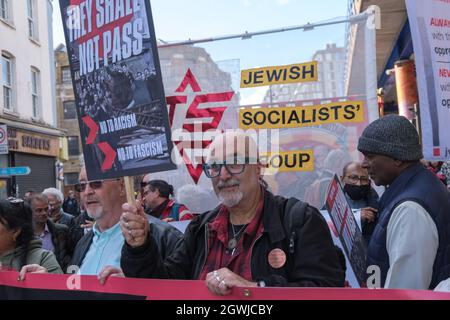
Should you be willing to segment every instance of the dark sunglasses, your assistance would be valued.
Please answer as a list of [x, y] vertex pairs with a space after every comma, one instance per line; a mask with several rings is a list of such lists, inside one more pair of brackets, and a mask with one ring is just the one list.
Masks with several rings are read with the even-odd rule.
[[143, 188], [149, 185], [150, 185], [150, 181], [144, 182], [143, 181], [140, 183], [140, 187]]
[[74, 188], [76, 192], [84, 192], [86, 189], [86, 187], [89, 183], [90, 188], [94, 189], [95, 190], [100, 189], [103, 185], [104, 182], [109, 181], [116, 181], [120, 180], [118, 177], [117, 179], [103, 180], [99, 180], [84, 182], [79, 182], [79, 183], [74, 185]]
[[84, 192], [86, 189], [86, 187], [89, 183], [90, 188], [96, 190], [101, 188], [103, 184], [103, 180], [95, 180], [97, 181], [81, 182], [79, 183], [74, 185], [74, 189], [78, 192]]

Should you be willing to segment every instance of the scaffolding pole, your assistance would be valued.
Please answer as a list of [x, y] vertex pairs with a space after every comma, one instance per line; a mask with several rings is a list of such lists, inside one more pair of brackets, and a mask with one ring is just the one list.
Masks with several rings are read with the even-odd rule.
[[241, 38], [242, 40], [249, 39], [255, 36], [284, 32], [296, 30], [301, 30], [308, 31], [318, 27], [333, 25], [337, 24], [350, 22], [355, 23], [366, 20], [369, 14], [365, 12], [363, 13], [343, 18], [338, 18], [341, 20], [329, 21], [327, 22], [309, 23], [302, 25], [287, 27], [265, 30], [264, 31], [250, 32], [247, 31], [243, 33], [237, 34], [212, 37], [200, 39], [188, 40], [177, 42], [170, 42], [172, 43], [164, 42], [163, 44], [159, 44], [157, 48], [174, 47], [172, 46], [191, 45], [201, 43], [211, 42], [224, 40], [235, 39]]

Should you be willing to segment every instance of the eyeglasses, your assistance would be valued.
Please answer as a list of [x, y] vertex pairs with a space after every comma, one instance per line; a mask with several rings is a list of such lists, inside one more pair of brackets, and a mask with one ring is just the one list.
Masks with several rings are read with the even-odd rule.
[[143, 197], [146, 197], [150, 192], [154, 192], [154, 190], [148, 189], [146, 190], [142, 190], [142, 192], [141, 192]]
[[243, 172], [245, 168], [245, 164], [218, 164], [212, 163], [214, 164], [203, 164], [203, 170], [208, 178], [213, 178], [219, 176], [221, 171], [222, 167], [226, 167], [225, 168], [230, 175], [235, 175], [239, 174]]
[[359, 180], [361, 184], [368, 184], [370, 182], [369, 177], [365, 176], [351, 175], [345, 177], [352, 183], [358, 183]]
[[95, 180], [97, 181], [81, 182], [79, 183], [74, 186], [75, 190], [78, 192], [84, 192], [86, 189], [86, 187], [89, 183], [90, 188], [96, 190], [101, 188], [103, 184], [103, 180]]
[[74, 185], [74, 187], [75, 191], [80, 192], [84, 192], [86, 189], [86, 187], [89, 183], [90, 188], [94, 189], [95, 190], [100, 189], [103, 185], [104, 182], [111, 181], [117, 181], [121, 179], [119, 178], [115, 179], [101, 180], [99, 180], [84, 182], [84, 181]]
[[203, 170], [208, 178], [214, 178], [220, 175], [220, 174], [222, 167], [226, 167], [225, 168], [230, 175], [236, 175], [242, 173], [245, 169], [246, 164], [250, 164], [251, 159], [246, 157], [246, 158], [239, 160], [241, 159], [236, 159], [232, 160], [227, 164], [225, 160], [224, 163], [219, 164], [215, 163], [209, 164], [203, 164]]
[[142, 188], [143, 188], [150, 184], [150, 181], [144, 182], [145, 181], [141, 181], [140, 186]]

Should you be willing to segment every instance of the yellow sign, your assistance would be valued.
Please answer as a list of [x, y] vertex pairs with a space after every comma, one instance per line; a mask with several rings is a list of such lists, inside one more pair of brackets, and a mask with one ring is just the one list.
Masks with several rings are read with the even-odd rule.
[[241, 82], [240, 87], [243, 88], [263, 86], [278, 84], [283, 84], [318, 81], [317, 65], [317, 61], [313, 61], [305, 63], [288, 65], [249, 69], [241, 71]]
[[364, 101], [346, 101], [344, 102], [336, 102], [323, 105], [299, 107], [254, 108], [244, 108], [239, 110], [239, 127], [242, 129], [265, 129], [288, 128], [292, 128], [317, 125], [331, 123], [356, 123], [364, 121]]
[[279, 172], [306, 171], [314, 171], [314, 161], [313, 150], [300, 150], [296, 151], [289, 151], [276, 153], [262, 154], [260, 158], [261, 163], [268, 165], [268, 169], [265, 170], [264, 173], [270, 175]]
[[60, 143], [59, 156], [60, 160], [65, 161], [69, 160], [68, 147], [68, 141], [67, 137], [64, 137], [60, 138]]

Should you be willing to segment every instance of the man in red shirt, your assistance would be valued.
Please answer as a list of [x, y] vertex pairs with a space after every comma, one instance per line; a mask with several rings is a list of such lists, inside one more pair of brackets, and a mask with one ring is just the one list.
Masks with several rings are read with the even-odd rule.
[[143, 177], [141, 184], [141, 188], [142, 200], [144, 201], [145, 213], [153, 216], [166, 222], [192, 220], [194, 216], [184, 204], [180, 204], [171, 199], [174, 195], [174, 187], [163, 180], [151, 180], [150, 178], [151, 174], [148, 174]]

